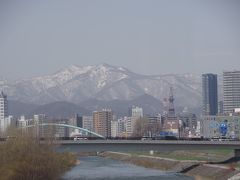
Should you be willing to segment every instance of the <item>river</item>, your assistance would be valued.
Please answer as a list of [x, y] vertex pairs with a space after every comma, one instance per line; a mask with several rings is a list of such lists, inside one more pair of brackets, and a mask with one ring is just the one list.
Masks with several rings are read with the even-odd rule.
[[80, 162], [80, 164], [76, 166], [66, 173], [65, 174], [62, 179], [65, 180], [193, 180], [193, 178], [189, 177], [179, 174], [170, 172], [166, 172], [157, 170], [149, 169], [125, 163], [120, 161], [103, 158], [101, 157], [90, 156], [88, 157], [83, 157], [79, 158]]

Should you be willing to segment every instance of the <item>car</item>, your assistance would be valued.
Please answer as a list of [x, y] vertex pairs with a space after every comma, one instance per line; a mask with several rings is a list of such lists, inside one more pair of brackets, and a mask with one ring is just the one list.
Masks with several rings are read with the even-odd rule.
[[152, 138], [150, 137], [142, 137], [141, 140], [152, 140]]
[[221, 138], [217, 137], [213, 137], [212, 136], [211, 141], [221, 141]]
[[74, 141], [81, 140], [89, 140], [85, 137], [74, 137], [73, 141], [74, 139]]

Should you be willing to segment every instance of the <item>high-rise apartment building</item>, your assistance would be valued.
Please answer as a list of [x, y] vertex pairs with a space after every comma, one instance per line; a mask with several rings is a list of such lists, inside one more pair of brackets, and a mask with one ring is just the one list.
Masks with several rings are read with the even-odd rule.
[[45, 114], [35, 114], [33, 117], [33, 122], [36, 127], [36, 132], [35, 132], [37, 137], [44, 137], [44, 134], [46, 130], [45, 131], [46, 127], [47, 126], [42, 126], [40, 125], [48, 122], [47, 117]]
[[5, 131], [6, 127], [5, 118], [9, 117], [8, 116], [8, 106], [7, 95], [5, 95], [2, 91], [0, 94], [0, 133], [3, 133]]
[[[19, 128], [23, 128], [29, 125], [31, 120], [26, 119], [25, 116], [21, 116], [20, 119], [17, 120], [17, 127]], [[26, 130], [25, 128], [24, 130]]]
[[129, 117], [122, 117], [124, 118], [119, 118], [118, 121], [118, 136], [121, 137], [126, 137], [126, 130], [127, 118]]
[[203, 74], [202, 77], [202, 101], [203, 105], [202, 112], [203, 115], [216, 115], [218, 112], [218, 90], [217, 79], [217, 75], [215, 74]]
[[82, 117], [83, 123], [83, 128], [89, 130], [89, 131], [93, 131], [93, 117], [91, 116], [84, 116]]
[[136, 106], [132, 106], [130, 109], [129, 115], [132, 117], [137, 117], [138, 118], [143, 117], [143, 109], [140, 107]]
[[126, 132], [127, 136], [132, 136], [135, 130], [135, 128], [137, 121], [143, 117], [143, 109], [140, 107], [136, 106], [132, 106], [129, 110], [129, 116], [131, 117], [127, 118], [126, 128]]
[[231, 71], [227, 72], [223, 72], [223, 92], [224, 96], [223, 99], [223, 103], [224, 113], [228, 113], [233, 112], [235, 108], [240, 108], [240, 71]]
[[111, 122], [113, 119], [113, 115], [111, 110], [105, 109], [101, 111], [94, 111], [93, 114], [93, 128], [95, 132], [105, 137], [111, 137]]
[[118, 130], [118, 121], [111, 121], [111, 137], [115, 137], [113, 138], [118, 137], [118, 133], [119, 135]]

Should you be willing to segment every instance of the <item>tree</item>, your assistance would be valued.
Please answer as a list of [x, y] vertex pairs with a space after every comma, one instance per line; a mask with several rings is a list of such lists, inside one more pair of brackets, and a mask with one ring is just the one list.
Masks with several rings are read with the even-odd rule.
[[133, 128], [134, 126], [133, 131], [133, 136], [136, 137], [141, 137], [146, 136], [151, 137], [155, 136], [159, 133], [161, 129], [161, 125], [160, 121], [156, 121], [152, 122], [146, 117], [143, 117], [136, 119]]

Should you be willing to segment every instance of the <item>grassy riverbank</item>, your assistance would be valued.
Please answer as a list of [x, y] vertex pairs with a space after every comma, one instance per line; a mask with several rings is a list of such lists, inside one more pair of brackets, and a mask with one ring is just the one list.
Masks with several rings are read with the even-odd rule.
[[132, 155], [147, 155], [156, 157], [160, 157], [169, 158], [177, 160], [186, 160], [203, 161], [207, 161], [216, 162], [223, 161], [233, 156], [233, 150], [225, 149], [219, 149], [215, 150], [197, 150], [179, 151], [155, 151], [152, 155], [145, 151], [131, 152], [129, 153]]
[[102, 152], [104, 153], [100, 153], [99, 156], [123, 161], [129, 163], [145, 167], [145, 168], [149, 168], [167, 171], [180, 172], [188, 168], [197, 164], [198, 164], [198, 162], [192, 161], [181, 162], [177, 160], [164, 158], [159, 157], [155, 157], [142, 155], [134, 155], [126, 153], [108, 152]]
[[[99, 155], [101, 156], [113, 159], [119, 160], [148, 168], [157, 169], [167, 171], [180, 172], [193, 177], [200, 180], [206, 180], [204, 179], [213, 180], [225, 180], [239, 173], [240, 171], [235, 168], [239, 165], [239, 162], [232, 163], [226, 164], [208, 164], [209, 157], [216, 160], [216, 162], [228, 159], [228, 156], [232, 156], [232, 151], [225, 149], [221, 150], [193, 151], [184, 151], [162, 152], [155, 152], [154, 155], [149, 155], [149, 152], [136, 152], [128, 153], [108, 152], [104, 152]], [[205, 158], [203, 156], [207, 154], [209, 156]]]
[[240, 161], [234, 162], [230, 162], [222, 164], [220, 163], [222, 162], [229, 159], [234, 156], [233, 150], [229, 149], [211, 149], [207, 150], [195, 150], [181, 151], [177, 151], [161, 152], [155, 151], [154, 154], [151, 155], [150, 153], [145, 151], [133, 152], [129, 153], [133, 156], [139, 156], [143, 155], [147, 156], [156, 157], [168, 158], [180, 161], [190, 160], [191, 161], [197, 161], [209, 163], [219, 163], [223, 166], [224, 166], [230, 169], [240, 169]]
[[74, 154], [68, 153], [59, 153], [55, 151], [55, 147], [51, 141], [51, 140], [45, 143], [40, 144], [38, 140], [26, 134], [18, 134], [13, 138], [9, 139], [5, 142], [0, 144], [0, 179], [3, 180], [52, 180], [59, 179], [63, 173], [73, 166], [74, 166], [76, 162], [76, 158]]

